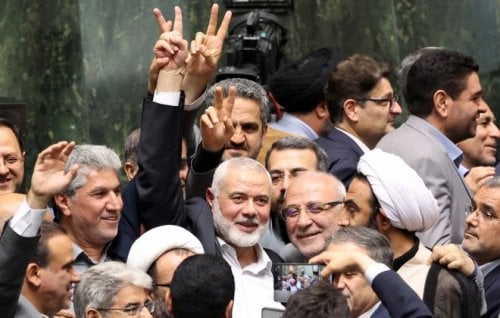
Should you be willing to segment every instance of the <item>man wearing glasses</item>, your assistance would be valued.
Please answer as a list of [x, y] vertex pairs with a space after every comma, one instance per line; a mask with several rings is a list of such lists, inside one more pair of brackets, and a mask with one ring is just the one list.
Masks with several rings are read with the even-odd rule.
[[438, 244], [452, 243], [459, 244], [463, 240], [464, 226], [463, 207], [471, 202], [471, 195], [458, 168], [462, 160], [463, 155], [456, 143], [475, 136], [478, 116], [486, 111], [486, 104], [483, 98], [478, 73], [479, 67], [474, 58], [452, 50], [435, 48], [430, 50], [418, 51], [412, 59], [413, 63], [403, 61], [403, 68], [408, 68], [406, 79], [403, 83], [406, 101], [410, 115], [407, 121], [396, 130], [383, 138], [376, 147], [399, 156], [418, 173], [438, 201], [440, 209], [440, 217], [434, 226], [422, 234], [421, 240], [428, 248]]
[[140, 270], [131, 268], [122, 263], [111, 261], [97, 264], [85, 272], [75, 291], [74, 299], [75, 311], [76, 317], [86, 318], [97, 317], [140, 317], [151, 318], [155, 309], [154, 304], [151, 298], [152, 280], [147, 274]]
[[343, 199], [346, 193], [345, 188], [341, 182], [333, 176], [325, 172], [308, 171], [297, 176], [290, 184], [287, 191], [281, 215], [285, 221], [288, 235], [292, 243], [287, 245], [281, 253], [282, 258], [288, 262], [307, 262], [308, 259], [324, 251], [331, 236], [338, 228], [337, 224]]
[[393, 125], [397, 117], [402, 111], [394, 91], [388, 78], [389, 74], [389, 66], [374, 60], [368, 56], [360, 54], [355, 54], [338, 64], [331, 74], [325, 89], [325, 95], [331, 120], [336, 127], [329, 134], [315, 141], [328, 153], [328, 168], [330, 172], [341, 180], [347, 188], [355, 173], [359, 157], [374, 147], [383, 136], [394, 129]]
[[487, 308], [487, 312], [481, 317], [498, 317], [500, 313], [500, 241], [497, 234], [500, 233], [500, 178], [496, 177], [487, 181], [483, 187], [481, 187], [475, 195], [472, 205], [466, 209], [465, 230], [464, 238], [462, 244], [463, 248], [476, 260], [484, 277], [484, 286]]

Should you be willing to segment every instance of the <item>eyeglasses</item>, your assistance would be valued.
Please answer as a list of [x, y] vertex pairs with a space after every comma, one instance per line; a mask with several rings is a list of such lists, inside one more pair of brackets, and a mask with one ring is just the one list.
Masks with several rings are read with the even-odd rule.
[[400, 103], [399, 102], [399, 96], [396, 94], [395, 93], [392, 97], [384, 98], [372, 98], [356, 99], [359, 101], [371, 101], [383, 106], [387, 106], [386, 102], [387, 103], [389, 103], [389, 110], [390, 112], [393, 108], [396, 102]]
[[147, 309], [150, 314], [154, 313], [154, 302], [148, 302], [143, 305], [137, 304], [132, 304], [124, 308], [96, 308], [97, 310], [102, 311], [121, 311], [132, 317], [136, 316], [145, 308]]
[[[309, 202], [304, 204], [305, 210], [308, 213], [315, 215], [319, 214], [334, 207], [338, 205], [343, 204], [343, 201], [332, 201], [327, 203], [313, 202]], [[301, 209], [301, 205], [289, 205], [281, 210], [280, 216], [284, 219], [297, 217], [300, 213]]]
[[495, 216], [491, 211], [487, 210], [480, 209], [473, 205], [468, 205], [468, 203], [465, 207], [465, 215], [466, 217], [472, 214], [477, 212], [478, 214], [479, 219], [484, 222], [488, 222], [499, 219], [499, 217]]

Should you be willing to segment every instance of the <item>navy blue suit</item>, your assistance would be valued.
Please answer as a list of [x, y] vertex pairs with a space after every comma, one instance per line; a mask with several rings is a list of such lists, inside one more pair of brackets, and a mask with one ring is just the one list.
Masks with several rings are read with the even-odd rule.
[[382, 303], [372, 315], [372, 318], [400, 318], [432, 317], [432, 314], [426, 305], [419, 297], [402, 279], [395, 271], [384, 271], [375, 277], [372, 283], [372, 288], [375, 292]]
[[485, 292], [485, 296], [487, 305], [487, 312], [481, 317], [492, 317], [496, 318], [499, 317], [500, 311], [500, 266], [498, 266], [484, 277], [484, 284], [483, 284]]
[[338, 178], [347, 188], [353, 178], [357, 172], [357, 166], [359, 159], [364, 153], [360, 147], [347, 135], [335, 128], [334, 128], [325, 136], [315, 140], [316, 143], [325, 150], [328, 156], [328, 168], [329, 172]]

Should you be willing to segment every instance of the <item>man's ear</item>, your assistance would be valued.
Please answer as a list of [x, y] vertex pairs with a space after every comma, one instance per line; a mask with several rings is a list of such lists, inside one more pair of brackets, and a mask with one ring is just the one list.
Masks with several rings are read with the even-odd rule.
[[379, 208], [379, 210], [377, 214], [376, 219], [377, 228], [378, 228], [380, 232], [385, 233], [387, 233], [392, 227], [392, 223], [391, 223], [389, 218], [387, 217], [383, 208]]
[[351, 121], [354, 122], [358, 122], [359, 119], [357, 109], [358, 103], [356, 100], [352, 99], [348, 99], [344, 101], [343, 108], [343, 116], [347, 118]]
[[330, 116], [326, 102], [327, 101], [321, 101], [315, 108], [315, 112], [317, 117], [321, 119], [327, 118], [328, 117], [329, 119]]
[[40, 287], [42, 280], [40, 276], [40, 268], [38, 264], [34, 263], [29, 263], [26, 269], [25, 275], [25, 279], [28, 284], [36, 288]]
[[434, 112], [442, 118], [447, 118], [448, 116], [449, 110], [449, 106], [448, 102], [451, 97], [443, 90], [438, 90], [433, 94]]
[[125, 173], [128, 180], [129, 182], [134, 177], [137, 171], [138, 170], [136, 165], [135, 165], [129, 161], [126, 161], [123, 167]]
[[262, 139], [264, 138], [267, 132], [268, 128], [268, 124], [266, 123], [264, 123], [262, 127]]
[[213, 190], [210, 186], [206, 191], [206, 200], [210, 206], [212, 209], [213, 207], [213, 202], [216, 198]]
[[232, 313], [233, 305], [234, 301], [232, 300], [230, 300], [226, 307], [225, 312], [225, 316], [223, 317], [227, 318], [231, 318], [232, 317]]
[[171, 314], [169, 315], [173, 315], [173, 310], [172, 297], [171, 293], [168, 293], [168, 295], [166, 299], [166, 305], [167, 311]]
[[70, 198], [66, 195], [62, 194], [56, 194], [58, 195], [54, 196], [54, 200], [57, 205], [61, 211], [65, 216], [70, 216], [71, 214], [71, 212], [69, 206], [70, 202]]
[[88, 308], [90, 309], [87, 309], [85, 314], [85, 318], [98, 318], [102, 317], [99, 311], [93, 308]]

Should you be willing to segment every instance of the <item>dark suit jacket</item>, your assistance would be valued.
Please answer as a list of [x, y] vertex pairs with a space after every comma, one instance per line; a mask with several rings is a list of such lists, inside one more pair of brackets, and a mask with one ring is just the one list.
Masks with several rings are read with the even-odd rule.
[[402, 279], [395, 271], [385, 271], [376, 276], [372, 283], [372, 288], [375, 292], [382, 303], [372, 315], [371, 318], [395, 318], [432, 317], [432, 314], [423, 301], [419, 297]]
[[485, 292], [485, 296], [487, 305], [487, 312], [481, 317], [490, 317], [495, 318], [499, 317], [500, 313], [500, 266], [498, 266], [484, 277], [484, 284], [483, 284]]
[[32, 255], [35, 250], [40, 236], [28, 238], [20, 236], [14, 231], [7, 222], [0, 238], [0, 312], [2, 317], [14, 317], [18, 300], [20, 295], [23, 279], [25, 275], [26, 268]]
[[326, 136], [316, 139], [315, 142], [327, 152], [328, 158], [328, 171], [341, 180], [346, 187], [346, 189], [357, 172], [357, 166], [360, 157], [364, 154], [360, 147], [347, 135], [335, 128], [334, 127]]
[[199, 238], [206, 252], [214, 255], [217, 250], [211, 210], [207, 202], [200, 198], [194, 198], [184, 202], [178, 173], [180, 164], [181, 138], [180, 126], [183, 109], [183, 102], [178, 106], [159, 105], [145, 98], [143, 108], [138, 158], [139, 170], [137, 176], [126, 186], [122, 193], [124, 207], [120, 221], [118, 234], [107, 253], [113, 258], [125, 261], [131, 246], [140, 234], [140, 224], [142, 223], [146, 230], [159, 226], [169, 224], [178, 225], [186, 228]]

